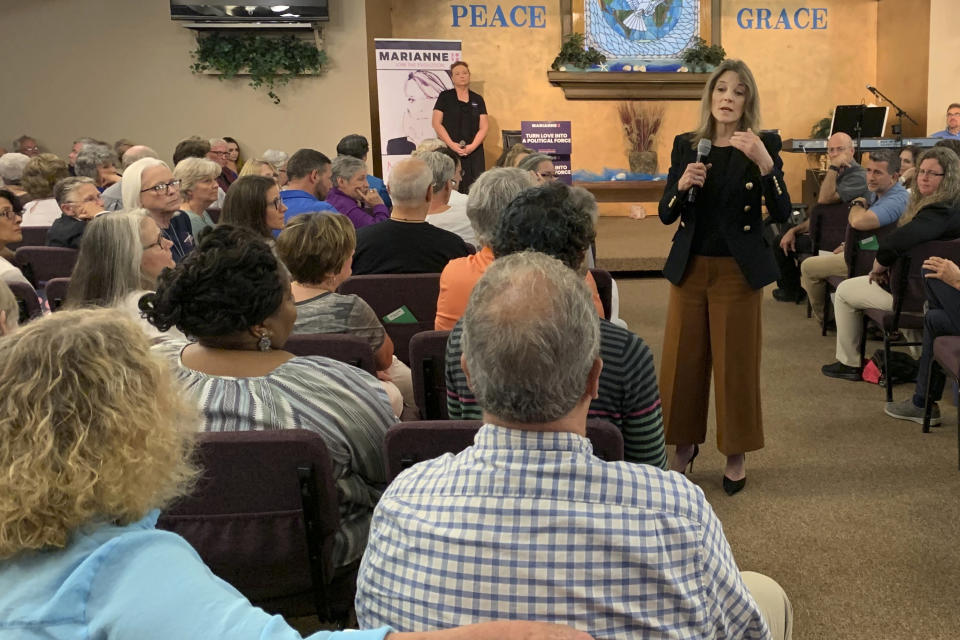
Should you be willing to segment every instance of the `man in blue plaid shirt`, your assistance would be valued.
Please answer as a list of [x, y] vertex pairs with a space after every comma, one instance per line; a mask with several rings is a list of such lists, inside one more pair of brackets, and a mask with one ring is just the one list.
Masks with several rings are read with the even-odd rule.
[[529, 619], [567, 623], [598, 638], [742, 639], [789, 638], [792, 624], [789, 601], [774, 581], [757, 574], [740, 574], [719, 522], [700, 489], [679, 474], [640, 464], [601, 461], [593, 456], [585, 425], [590, 399], [596, 396], [600, 371], [598, 318], [582, 278], [554, 258], [526, 251], [497, 259], [474, 289], [465, 315], [462, 365], [485, 415], [474, 445], [456, 456], [448, 454], [413, 466], [390, 485], [376, 508], [358, 582], [356, 609], [361, 628], [389, 625], [399, 631], [416, 631], [497, 619]]

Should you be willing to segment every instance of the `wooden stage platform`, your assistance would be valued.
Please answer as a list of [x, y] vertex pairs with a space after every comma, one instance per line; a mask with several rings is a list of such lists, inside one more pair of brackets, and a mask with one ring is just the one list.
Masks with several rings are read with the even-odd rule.
[[612, 272], [634, 271], [657, 272], [662, 270], [671, 245], [671, 241], [676, 228], [676, 224], [668, 226], [662, 224], [656, 214], [655, 206], [645, 205], [648, 215], [645, 219], [637, 220], [621, 216], [600, 216], [597, 225], [597, 266]]

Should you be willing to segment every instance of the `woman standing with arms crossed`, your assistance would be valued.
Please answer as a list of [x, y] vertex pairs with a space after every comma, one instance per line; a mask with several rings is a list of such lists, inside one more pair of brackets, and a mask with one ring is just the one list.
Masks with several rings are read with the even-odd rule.
[[461, 156], [463, 176], [459, 188], [460, 192], [467, 193], [471, 184], [485, 169], [483, 142], [488, 129], [487, 113], [483, 97], [469, 89], [470, 79], [470, 71], [466, 62], [460, 60], [452, 64], [450, 71], [454, 88], [441, 92], [434, 107], [432, 123], [437, 136], [450, 148]]
[[727, 456], [722, 487], [731, 496], [745, 486], [745, 453], [764, 447], [759, 384], [762, 288], [779, 277], [772, 250], [762, 237], [762, 197], [773, 220], [784, 221], [790, 214], [790, 198], [783, 178], [779, 136], [773, 133], [754, 134], [760, 123], [759, 97], [752, 73], [742, 61], [727, 59], [714, 71], [702, 93], [700, 127], [675, 138], [667, 184], [658, 210], [665, 225], [681, 218], [663, 274], [671, 283], [661, 371], [661, 386], [666, 442], [677, 446], [670, 468], [683, 472], [699, 452], [699, 444], [705, 440], [712, 366], [715, 382], [718, 449]]

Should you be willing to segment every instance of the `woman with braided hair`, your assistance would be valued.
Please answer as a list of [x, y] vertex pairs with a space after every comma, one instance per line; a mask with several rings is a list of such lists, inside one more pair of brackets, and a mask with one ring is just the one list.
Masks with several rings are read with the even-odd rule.
[[289, 429], [308, 429], [322, 435], [331, 456], [341, 498], [341, 525], [333, 555], [338, 567], [359, 560], [366, 542], [371, 514], [386, 480], [382, 451], [384, 434], [397, 419], [382, 384], [370, 374], [340, 362], [319, 356], [297, 357], [283, 349], [297, 316], [289, 276], [263, 238], [248, 229], [222, 224], [204, 233], [197, 249], [176, 267], [161, 274], [155, 293], [144, 296], [139, 304], [147, 320], [163, 332], [173, 325], [197, 341], [188, 345], [160, 344], [155, 349], [171, 359], [177, 376], [201, 407], [204, 431], [235, 431]]

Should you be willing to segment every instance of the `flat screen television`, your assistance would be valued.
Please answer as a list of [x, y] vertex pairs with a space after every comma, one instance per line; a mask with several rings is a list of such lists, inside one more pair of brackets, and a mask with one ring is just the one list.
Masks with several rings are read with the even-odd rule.
[[329, 21], [329, 0], [294, 0], [293, 4], [280, 4], [279, 0], [266, 1], [262, 0], [247, 1], [243, 4], [227, 4], [220, 2], [183, 2], [183, 0], [170, 0], [171, 18], [175, 20], [202, 21], [228, 23], [271, 23]]

